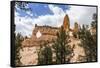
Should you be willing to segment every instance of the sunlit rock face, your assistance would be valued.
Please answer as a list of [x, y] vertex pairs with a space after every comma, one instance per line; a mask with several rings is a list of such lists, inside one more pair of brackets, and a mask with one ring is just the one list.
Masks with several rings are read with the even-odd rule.
[[41, 44], [45, 44], [43, 43], [48, 41], [48, 43], [53, 43], [51, 42], [57, 38], [57, 36], [56, 35], [59, 30], [59, 28], [48, 26], [40, 26], [36, 25], [32, 33], [32, 34], [31, 38], [25, 39], [24, 40], [22, 43], [23, 50], [20, 51], [21, 55], [22, 56], [21, 61], [23, 65], [37, 65], [38, 61], [38, 56], [37, 52]]
[[35, 27], [32, 34], [31, 38], [26, 39], [22, 42], [22, 46], [25, 47], [39, 46], [41, 46], [39, 45], [43, 43], [41, 42], [47, 42], [45, 41], [52, 42], [52, 40], [53, 40], [57, 38], [56, 35], [59, 29], [59, 28], [48, 26], [35, 26]]
[[[38, 62], [37, 57], [38, 59], [37, 51], [39, 48], [42, 43], [43, 45], [43, 43], [48, 41], [48, 44], [51, 44], [53, 40], [56, 40], [57, 38], [57, 31], [58, 33], [61, 27], [57, 27], [47, 26], [40, 26], [36, 24], [35, 23], [35, 28], [33, 29], [32, 34], [30, 38], [24, 39], [24, 41], [22, 43], [23, 50], [20, 51], [21, 57], [22, 55], [21, 61], [23, 65], [37, 65]], [[85, 56], [84, 49], [81, 47], [77, 45], [80, 43], [80, 40], [76, 38], [73, 37], [73, 35], [74, 29], [70, 29], [70, 23], [68, 15], [65, 15], [64, 20], [62, 23], [62, 27], [63, 26], [65, 31], [69, 34], [70, 38], [69, 38], [71, 42], [69, 44], [72, 48], [75, 44], [75, 46], [73, 50], [73, 58], [72, 56], [70, 61], [71, 63], [76, 62], [81, 62], [78, 60], [79, 56]], [[52, 55], [55, 56], [55, 54]], [[53, 61], [55, 61], [54, 58]], [[76, 26], [77, 28], [77, 25]]]
[[[35, 28], [33, 29], [31, 38], [25, 39], [22, 43], [23, 48], [25, 46], [31, 47], [32, 46], [38, 46], [42, 43], [40, 42], [42, 41], [46, 42], [44, 41], [52, 42], [53, 39], [54, 41], [57, 37], [56, 34], [57, 36], [57, 31], [58, 33], [61, 27], [56, 27], [48, 26], [44, 25], [46, 26], [39, 26], [36, 24], [35, 23]], [[72, 28], [70, 32], [70, 24], [68, 15], [65, 15], [64, 20], [62, 24], [62, 26], [63, 26], [65, 31], [69, 31], [69, 33], [72, 37]]]
[[64, 30], [68, 32], [70, 28], [70, 23], [68, 15], [65, 15], [63, 23]]
[[37, 65], [37, 61], [38, 63], [37, 58], [38, 60], [37, 50], [35, 50], [39, 48], [36, 47], [24, 47], [23, 50], [20, 51], [21, 57], [22, 57], [21, 60], [22, 64], [25, 65]]
[[39, 30], [36, 34], [36, 37], [39, 38], [42, 36], [41, 32]]
[[74, 32], [78, 32], [79, 28], [79, 26], [77, 22], [75, 22], [74, 25]]

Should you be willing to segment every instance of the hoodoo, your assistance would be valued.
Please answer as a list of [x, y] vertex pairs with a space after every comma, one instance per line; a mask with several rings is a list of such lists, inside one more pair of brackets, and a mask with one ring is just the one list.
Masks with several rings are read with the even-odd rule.
[[68, 32], [70, 29], [70, 23], [68, 15], [66, 14], [64, 18], [63, 25], [65, 31]]

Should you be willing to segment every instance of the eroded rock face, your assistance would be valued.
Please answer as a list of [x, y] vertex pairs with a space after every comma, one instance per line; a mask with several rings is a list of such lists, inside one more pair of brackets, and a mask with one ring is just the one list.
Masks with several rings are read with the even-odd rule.
[[54, 28], [49, 26], [36, 26], [34, 30], [33, 29], [32, 37], [24, 40], [22, 43], [22, 46], [25, 47], [39, 46], [41, 45], [39, 44], [43, 44], [42, 43], [47, 41], [50, 42], [51, 42], [57, 38], [57, 36], [56, 35], [59, 30], [59, 28], [55, 28], [54, 26]]
[[[32, 33], [32, 34], [31, 38], [26, 39], [22, 42], [23, 50], [20, 51], [21, 55], [22, 56], [21, 61], [23, 65], [37, 65], [38, 62], [37, 57], [38, 59], [37, 50], [41, 44], [44, 44], [42, 43], [48, 41], [50, 43], [48, 44], [53, 43], [51, 42], [57, 38], [56, 34], [57, 36], [57, 32], [59, 32], [60, 28], [59, 26], [59, 28], [55, 27], [47, 26], [41, 26], [35, 25], [35, 27]], [[70, 61], [71, 63], [80, 61], [78, 60], [79, 56], [84, 56], [85, 55], [84, 51], [85, 50], [81, 47], [77, 45], [81, 42], [79, 41], [81, 40], [74, 38], [72, 34], [73, 34], [73, 30], [71, 29], [70, 28], [70, 24], [68, 15], [65, 15], [63, 23], [64, 30], [65, 30], [70, 33], [68, 34], [72, 37], [70, 37], [71, 42], [69, 43], [72, 48], [75, 43], [75, 48], [73, 50], [73, 56], [72, 56]], [[55, 56], [54, 54], [53, 56]]]
[[65, 15], [63, 23], [63, 26], [65, 31], [69, 31], [70, 27], [70, 23], [68, 15]]
[[20, 51], [21, 57], [22, 55], [21, 61], [23, 65], [37, 65], [38, 61], [37, 59], [38, 59], [37, 49], [38, 49], [41, 44], [45, 44], [43, 43], [47, 41], [50, 43], [58, 37], [56, 35], [59, 29], [59, 28], [47, 26], [35, 26], [35, 30], [34, 28], [31, 38], [26, 39], [22, 42], [23, 50]]
[[24, 47], [23, 50], [20, 50], [21, 58], [22, 56], [21, 61], [23, 65], [37, 65], [37, 61], [38, 63], [37, 58], [38, 58], [37, 51], [38, 47]]
[[39, 31], [38, 30], [44, 35], [47, 35], [45, 34], [50, 35], [56, 35], [57, 31], [58, 33], [59, 28], [55, 27], [47, 26], [37, 26], [39, 25], [35, 26], [35, 28], [32, 33], [32, 36], [37, 35], [35, 34]]
[[[31, 47], [24, 47], [23, 50], [20, 51], [22, 58], [21, 58], [21, 62], [23, 63], [23, 65], [37, 65], [38, 61], [37, 59], [38, 59], [38, 53], [37, 53], [37, 50], [39, 49], [39, 46], [38, 47], [37, 46], [31, 46]], [[80, 44], [81, 43], [80, 40], [73, 37], [70, 37], [71, 42], [69, 44], [71, 46], [71, 48], [73, 48], [73, 53], [72, 53], [72, 56], [70, 57], [70, 63], [74, 63], [74, 62], [84, 62], [85, 60], [82, 61], [82, 59], [84, 58], [85, 54], [84, 48], [79, 46], [78, 44]], [[55, 54], [53, 54], [53, 58], [55, 56]], [[52, 60], [55, 61], [55, 59]], [[50, 43], [49, 43], [50, 44]], [[74, 47], [74, 48], [73, 47]]]
[[78, 62], [85, 62], [81, 60], [81, 58], [82, 60], [85, 55], [85, 53], [83, 47], [81, 47], [78, 45], [76, 45], [73, 51], [74, 55], [71, 59], [70, 61], [71, 63]]
[[[40, 42], [44, 42], [42, 41], [46, 42], [44, 41], [52, 42], [53, 39], [54, 41], [57, 37], [56, 36], [58, 31], [59, 33], [59, 31], [61, 27], [57, 28], [59, 27], [45, 26], [47, 25], [43, 26], [39, 26], [36, 24], [35, 23], [35, 27], [32, 33], [32, 34], [31, 38], [27, 39], [26, 39], [22, 42], [22, 46], [25, 47], [26, 45], [26, 47], [30, 46], [28, 47], [32, 46], [30, 47], [34, 46], [38, 46], [42, 43]], [[70, 24], [68, 15], [65, 15], [63, 23], [63, 26], [65, 31], [69, 31], [70, 29]]]

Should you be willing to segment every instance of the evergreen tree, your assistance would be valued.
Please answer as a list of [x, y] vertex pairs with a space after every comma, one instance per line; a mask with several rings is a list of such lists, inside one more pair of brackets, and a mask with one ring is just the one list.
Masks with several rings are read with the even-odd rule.
[[22, 49], [21, 42], [23, 41], [23, 37], [19, 32], [15, 37], [15, 50], [16, 48], [15, 53], [15, 60], [16, 66], [18, 66], [22, 65], [21, 60], [20, 62], [21, 57], [20, 54], [20, 50]]
[[81, 44], [80, 45], [84, 48], [86, 56], [85, 58], [87, 58], [83, 60], [86, 60], [88, 62], [92, 61], [96, 61], [96, 41], [95, 43], [96, 37], [94, 40], [93, 36], [90, 31], [89, 31], [87, 26], [83, 25], [83, 26], [80, 31], [79, 34], [81, 42]]
[[56, 61], [56, 64], [68, 63], [70, 61], [66, 61], [66, 55], [67, 57], [70, 53], [71, 55], [71, 50], [69, 45], [68, 44], [68, 35], [65, 34], [67, 34], [64, 30], [62, 26], [61, 29], [59, 33], [57, 33], [57, 38], [54, 42], [53, 49], [55, 50], [56, 58], [55, 57]]
[[93, 57], [92, 57], [94, 61], [97, 61], [97, 31], [96, 33], [97, 29], [97, 15], [98, 14], [94, 13], [92, 18], [93, 20], [91, 23], [91, 28], [95, 30], [93, 34], [92, 32], [93, 40], [93, 45], [94, 45], [92, 49], [93, 49]]
[[40, 46], [40, 49], [38, 53], [38, 63], [39, 65], [52, 64], [52, 50], [50, 46], [46, 43], [45, 44]]
[[93, 20], [91, 24], [92, 29], [93, 28], [97, 28], [97, 15], [98, 14], [94, 13], [92, 18]]

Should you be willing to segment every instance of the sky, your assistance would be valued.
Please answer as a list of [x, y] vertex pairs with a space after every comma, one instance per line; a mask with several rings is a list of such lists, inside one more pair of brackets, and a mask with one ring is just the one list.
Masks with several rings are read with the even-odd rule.
[[74, 25], [75, 21], [76, 22], [81, 25], [83, 24], [88, 25], [91, 23], [92, 19], [93, 12], [94, 13], [96, 13], [96, 7], [82, 6], [69, 5], [65, 4], [67, 5], [53, 4], [44, 4], [40, 3], [42, 4], [38, 3], [29, 3], [25, 5], [26, 10], [28, 8], [32, 9], [28, 11], [28, 10], [26, 11], [22, 9], [20, 9], [20, 6], [16, 5], [15, 6], [15, 19], [16, 31], [14, 32], [19, 33], [20, 33], [24, 36], [29, 36], [31, 35], [33, 30], [35, 26], [35, 24], [42, 26], [42, 25], [46, 25], [54, 27], [60, 27], [63, 23], [64, 16], [67, 14], [69, 16], [70, 22], [70, 28], [73, 29]]

